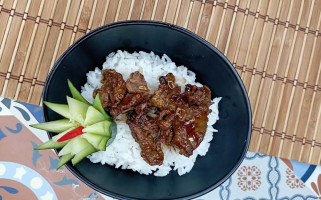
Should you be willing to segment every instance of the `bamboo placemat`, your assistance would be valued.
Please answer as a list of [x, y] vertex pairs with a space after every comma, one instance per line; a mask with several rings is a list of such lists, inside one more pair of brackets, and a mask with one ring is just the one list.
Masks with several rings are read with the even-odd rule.
[[249, 94], [253, 113], [253, 132], [249, 150], [314, 164], [320, 164], [321, 158], [321, 128], [320, 121], [321, 111], [320, 107], [321, 99], [321, 54], [321, 33], [319, 32], [321, 19], [321, 0], [315, 0], [225, 0], [94, 0], [0, 0], [0, 95], [7, 97], [34, 104], [40, 104], [42, 90], [48, 73], [56, 60], [69, 46], [86, 33], [102, 25], [116, 21], [139, 19], [164, 21], [184, 27], [196, 33], [213, 44], [229, 58], [242, 78]]

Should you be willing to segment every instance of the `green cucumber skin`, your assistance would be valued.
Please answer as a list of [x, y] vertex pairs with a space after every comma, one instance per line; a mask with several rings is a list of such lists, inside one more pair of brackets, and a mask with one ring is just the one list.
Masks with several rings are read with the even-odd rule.
[[92, 145], [88, 143], [89, 145], [84, 149], [75, 155], [73, 159], [72, 160], [72, 164], [75, 165], [78, 163], [87, 156], [97, 151]]
[[76, 155], [84, 149], [91, 145], [87, 140], [81, 137], [75, 137], [72, 142], [72, 146], [71, 153], [72, 155]]
[[97, 149], [102, 139], [106, 137], [99, 135], [91, 133], [85, 133], [81, 136], [85, 139]]
[[84, 121], [86, 117], [87, 110], [89, 106], [89, 105], [75, 99], [67, 96], [67, 100], [71, 116], [71, 119], [76, 121], [82, 124], [83, 124]]
[[89, 105], [89, 103], [80, 93], [75, 87], [69, 79], [67, 79], [69, 88], [73, 98]]
[[62, 119], [60, 120], [52, 121], [43, 123], [35, 124], [30, 125], [31, 127], [43, 130], [50, 132], [56, 133], [60, 133], [65, 131], [75, 126], [72, 122], [71, 124], [69, 119]]
[[111, 133], [110, 132], [110, 127], [112, 122], [110, 121], [104, 120], [106, 121], [99, 122], [90, 126], [87, 126], [87, 127], [83, 129], [83, 132], [93, 133], [96, 134], [108, 137], [110, 137]]
[[106, 146], [108, 141], [110, 138], [111, 137], [106, 137], [102, 138], [101, 142], [99, 144], [97, 149], [101, 151], [105, 151], [106, 150]]
[[61, 150], [58, 155], [61, 156], [68, 154], [75, 155], [82, 151], [84, 149], [91, 145], [87, 140], [79, 136], [76, 137], [72, 139], [68, 140], [68, 142]]
[[100, 93], [97, 93], [97, 94], [94, 100], [93, 105], [95, 108], [103, 114], [106, 120], [112, 120], [112, 118], [107, 114], [102, 105], [100, 97]]
[[49, 103], [51, 102], [44, 101], [44, 104], [49, 108], [55, 112], [66, 118], [70, 119], [71, 115], [70, 114], [69, 108], [67, 104]]
[[72, 148], [72, 140], [68, 140], [66, 145], [59, 151], [58, 156], [62, 156], [67, 154], [71, 154]]
[[91, 125], [105, 120], [105, 119], [104, 115], [95, 108], [93, 106], [89, 106], [87, 110], [86, 117], [84, 123], [85, 126]]
[[75, 156], [70, 154], [69, 154], [65, 154], [67, 155], [64, 155], [61, 157], [57, 166], [56, 169], [57, 170], [69, 161]]
[[48, 141], [39, 146], [33, 149], [36, 150], [52, 149], [60, 149], [64, 147], [67, 143], [67, 141], [65, 142], [56, 142], [52, 140], [48, 140]]

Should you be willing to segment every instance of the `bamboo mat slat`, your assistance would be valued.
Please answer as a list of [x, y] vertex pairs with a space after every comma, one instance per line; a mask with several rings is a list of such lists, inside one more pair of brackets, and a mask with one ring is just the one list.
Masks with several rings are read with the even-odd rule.
[[248, 92], [251, 103], [253, 115], [253, 131], [249, 150], [314, 164], [321, 164], [321, 39], [320, 27], [321, 23], [321, 0], [279, 0], [275, 1], [255, 0], [90, 0], [0, 0], [0, 95], [29, 103], [40, 104], [42, 91], [46, 78], [54, 63], [67, 48], [83, 35], [100, 26], [117, 21], [141, 19], [163, 21], [181, 26], [194, 32], [214, 45], [228, 57], [241, 77]]

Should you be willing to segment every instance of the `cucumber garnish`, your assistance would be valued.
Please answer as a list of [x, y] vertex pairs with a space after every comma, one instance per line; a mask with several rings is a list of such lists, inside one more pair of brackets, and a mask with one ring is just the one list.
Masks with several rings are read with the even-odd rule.
[[73, 98], [84, 103], [89, 105], [89, 103], [81, 94], [74, 86], [70, 80], [68, 78], [67, 82], [68, 80], [68, 85]]
[[81, 136], [84, 138], [91, 144], [95, 147], [97, 148], [102, 140], [102, 139], [106, 138], [108, 141], [108, 138], [103, 136], [91, 133], [86, 133]]
[[60, 149], [64, 147], [67, 143], [67, 141], [65, 142], [56, 142], [52, 140], [48, 140], [48, 141], [39, 146], [33, 149], [36, 150], [51, 149]]
[[70, 113], [68, 105], [62, 104], [52, 103], [45, 101], [44, 100], [44, 104], [49, 108], [55, 112], [66, 118], [69, 118], [70, 120]]
[[76, 154], [72, 160], [72, 164], [75, 165], [79, 162], [84, 158], [89, 155], [97, 151], [90, 143], [88, 146], [78, 153]]
[[99, 122], [92, 125], [88, 126], [83, 129], [83, 132], [85, 132], [97, 134], [103, 136], [110, 137], [110, 131], [111, 121], [104, 120], [106, 121]]
[[100, 93], [97, 93], [93, 103], [93, 106], [99, 111], [103, 114], [106, 120], [112, 120], [112, 118], [107, 114], [102, 105], [100, 97]]
[[69, 129], [75, 126], [75, 124], [71, 123], [69, 119], [62, 119], [60, 120], [52, 121], [43, 123], [35, 124], [30, 125], [31, 127], [43, 130], [50, 132], [56, 133], [60, 133]]
[[63, 119], [54, 121], [31, 125], [32, 127], [48, 131], [49, 132], [60, 133], [52, 137], [52, 139], [35, 148], [35, 150], [50, 149], [61, 149], [58, 155], [62, 156], [57, 166], [57, 170], [66, 163], [71, 160], [73, 165], [77, 164], [79, 162], [84, 158], [89, 155], [100, 150], [106, 150], [106, 146], [110, 145], [116, 135], [117, 127], [116, 129], [116, 124], [106, 112], [103, 107], [101, 102], [99, 92], [96, 96], [93, 104], [91, 106], [68, 79], [68, 84], [73, 98], [67, 96], [68, 105], [48, 102], [44, 101], [44, 104], [49, 108], [67, 119]]
[[87, 111], [86, 116], [84, 123], [84, 125], [91, 125], [105, 120], [105, 119], [104, 115], [92, 106], [89, 106]]
[[110, 138], [111, 137], [106, 137], [102, 138], [102, 139], [99, 144], [98, 147], [99, 150], [104, 151], [106, 150], [107, 142]]
[[58, 169], [69, 161], [75, 156], [70, 154], [69, 154], [65, 154], [67, 155], [64, 155], [61, 157], [57, 166], [56, 169]]

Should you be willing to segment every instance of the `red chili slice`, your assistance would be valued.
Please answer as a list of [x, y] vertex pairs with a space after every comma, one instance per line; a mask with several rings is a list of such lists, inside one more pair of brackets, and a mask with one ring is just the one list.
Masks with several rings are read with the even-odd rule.
[[84, 133], [81, 131], [85, 128], [83, 126], [79, 126], [81, 127], [78, 127], [68, 132], [56, 141], [61, 142], [71, 139], [80, 135]]

